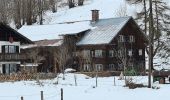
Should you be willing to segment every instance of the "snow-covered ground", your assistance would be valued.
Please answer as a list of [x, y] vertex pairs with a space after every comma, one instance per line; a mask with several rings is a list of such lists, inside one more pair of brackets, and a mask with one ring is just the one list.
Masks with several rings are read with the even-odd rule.
[[[59, 80], [59, 84], [56, 84], [57, 80], [58, 79], [39, 81], [43, 84], [39, 85], [38, 86], [36, 81], [28, 81], [12, 82], [8, 82], [0, 83], [0, 100], [20, 100], [20, 97], [23, 96], [25, 100], [40, 100], [40, 91], [44, 91], [44, 100], [60, 100], [60, 89], [63, 88], [64, 92], [64, 100], [112, 100], [116, 99], [121, 100], [148, 100], [146, 99], [158, 100], [162, 99], [163, 100], [169, 100], [170, 95], [169, 94], [170, 87], [169, 84], [161, 85], [157, 84], [153, 84], [160, 87], [160, 89], [139, 88], [135, 89], [128, 89], [127, 87], [123, 87], [124, 85], [124, 81], [122, 80], [118, 80], [118, 77], [116, 77], [116, 85], [114, 85], [114, 77], [102, 77], [98, 78], [98, 87], [95, 87], [96, 82], [95, 78], [93, 78], [80, 74], [75, 74], [76, 75], [77, 79], [77, 86], [75, 86], [74, 75], [74, 74], [68, 73], [65, 76], [65, 80], [61, 80], [63, 75], [60, 75]], [[140, 76], [136, 77], [133, 78], [135, 82], [147, 84], [147, 77], [145, 76]]]

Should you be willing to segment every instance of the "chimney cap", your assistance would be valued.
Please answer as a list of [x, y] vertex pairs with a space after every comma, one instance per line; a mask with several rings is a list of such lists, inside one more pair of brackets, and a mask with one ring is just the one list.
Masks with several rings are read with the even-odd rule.
[[99, 11], [101, 10], [95, 9], [90, 10], [93, 11]]

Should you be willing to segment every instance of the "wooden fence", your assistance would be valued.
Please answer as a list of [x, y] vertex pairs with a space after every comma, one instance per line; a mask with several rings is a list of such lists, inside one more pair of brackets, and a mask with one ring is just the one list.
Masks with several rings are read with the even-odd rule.
[[45, 79], [51, 79], [56, 77], [58, 75], [54, 73], [36, 73], [34, 74], [19, 74], [5, 75], [0, 75], [0, 80], [1, 82], [6, 81], [17, 81], [26, 80], [30, 80]]
[[91, 77], [95, 77], [96, 75], [96, 74], [100, 77], [104, 77], [115, 76], [119, 76], [121, 72], [119, 71], [103, 71], [99, 72], [77, 72], [77, 74], [84, 74]]
[[[59, 95], [52, 96], [47, 98], [44, 97], [44, 92], [42, 91], [40, 91], [40, 100], [49, 100], [47, 99], [53, 97], [53, 98], [57, 96], [59, 96]], [[64, 100], [64, 95], [63, 97], [64, 92], [63, 94], [63, 88], [61, 88], [60, 92], [60, 100]], [[20, 100], [24, 100], [24, 96], [21, 96]], [[54, 98], [54, 100], [55, 100], [55, 99]]]

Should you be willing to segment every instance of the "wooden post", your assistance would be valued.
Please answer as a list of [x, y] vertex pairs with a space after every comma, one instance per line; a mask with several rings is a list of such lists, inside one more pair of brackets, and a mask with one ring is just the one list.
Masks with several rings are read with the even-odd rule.
[[96, 77], [96, 88], [98, 85], [98, 70], [97, 68]]
[[114, 75], [114, 86], [116, 86], [116, 82], [115, 77]]
[[74, 73], [75, 85], [76, 87], [77, 85], [77, 78], [75, 74]]
[[43, 91], [41, 91], [41, 100], [44, 100], [43, 95]]
[[21, 100], [24, 100], [23, 96], [21, 96]]
[[63, 100], [63, 89], [61, 87], [61, 100]]

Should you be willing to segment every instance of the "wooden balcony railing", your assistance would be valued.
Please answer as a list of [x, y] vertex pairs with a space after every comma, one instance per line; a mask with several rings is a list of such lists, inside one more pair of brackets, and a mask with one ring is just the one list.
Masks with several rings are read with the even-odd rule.
[[13, 60], [16, 61], [20, 60], [25, 59], [25, 56], [20, 54], [0, 54], [0, 61], [9, 61]]

